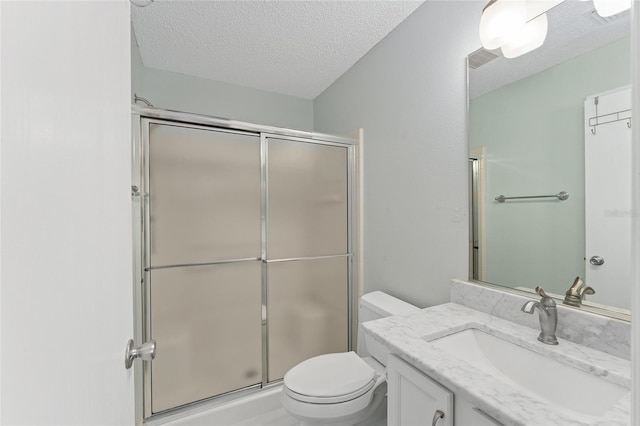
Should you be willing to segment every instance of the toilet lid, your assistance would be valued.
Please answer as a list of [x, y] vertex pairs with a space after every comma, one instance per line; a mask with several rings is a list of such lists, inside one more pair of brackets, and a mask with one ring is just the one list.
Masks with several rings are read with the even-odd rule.
[[335, 353], [322, 355], [306, 360], [294, 367], [285, 374], [284, 382], [287, 389], [300, 396], [334, 400], [341, 397], [355, 398], [372, 388], [375, 383], [376, 371], [352, 351], [345, 353]]

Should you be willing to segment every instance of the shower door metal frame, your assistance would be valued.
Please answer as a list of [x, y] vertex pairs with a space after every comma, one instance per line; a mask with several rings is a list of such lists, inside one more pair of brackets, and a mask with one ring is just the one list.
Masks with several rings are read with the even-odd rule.
[[[209, 116], [132, 105], [132, 178], [133, 260], [134, 338], [136, 343], [142, 343], [149, 339], [150, 313], [146, 308], [150, 300], [149, 276], [150, 268], [150, 255], [147, 250], [150, 236], [149, 227], [148, 184], [149, 180], [149, 127], [153, 123], [223, 132], [260, 136], [261, 190], [261, 257], [262, 265], [261, 293], [262, 297], [262, 379], [261, 383], [219, 395], [154, 414], [151, 411], [151, 362], [139, 363], [134, 370], [136, 407], [136, 424], [155, 419], [182, 416], [202, 410], [204, 406], [215, 404], [279, 384], [281, 380], [268, 382], [268, 361], [267, 276], [267, 263], [335, 257], [348, 257], [347, 298], [347, 328], [348, 350], [352, 350], [356, 333], [355, 328], [357, 313], [354, 308], [358, 296], [357, 255], [355, 251], [357, 239], [356, 208], [356, 153], [357, 141], [351, 138], [261, 125]], [[267, 173], [268, 148], [266, 141], [271, 138], [306, 143], [343, 147], [347, 149], [347, 254], [270, 260], [267, 251], [268, 178]]]

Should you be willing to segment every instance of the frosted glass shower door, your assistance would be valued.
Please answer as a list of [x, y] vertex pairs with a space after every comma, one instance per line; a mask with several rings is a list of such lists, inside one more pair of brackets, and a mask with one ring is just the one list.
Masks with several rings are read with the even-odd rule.
[[261, 253], [260, 154], [260, 141], [258, 136], [160, 124], [150, 124], [149, 134], [150, 252], [152, 266], [203, 263], [226, 259], [259, 258]]
[[304, 360], [324, 353], [341, 352], [348, 350], [348, 320], [347, 316], [348, 284], [348, 257], [332, 257], [323, 259], [277, 262], [268, 265], [268, 274], [269, 290], [268, 294], [269, 342], [269, 381], [280, 379], [292, 367]]
[[267, 170], [268, 193], [267, 198], [267, 272], [268, 364], [268, 381], [281, 379], [286, 371], [303, 360], [321, 354], [348, 350], [348, 316], [350, 256], [348, 235], [349, 207], [348, 148], [344, 146], [269, 138], [267, 142], [268, 153]]
[[261, 265], [259, 261], [215, 265], [160, 269], [151, 271], [151, 320], [152, 338], [157, 341], [158, 354], [152, 364], [152, 411], [155, 413], [262, 382], [261, 353]]
[[347, 147], [312, 143], [306, 143], [277, 139], [268, 139], [268, 255], [270, 259], [346, 254], [348, 250], [348, 152]]
[[151, 392], [151, 412], [155, 413], [232, 391], [262, 382], [261, 187], [260, 138], [255, 135], [222, 131], [161, 122], [150, 122], [148, 129], [148, 160], [147, 279], [148, 334], [157, 341], [157, 354], [146, 380]]

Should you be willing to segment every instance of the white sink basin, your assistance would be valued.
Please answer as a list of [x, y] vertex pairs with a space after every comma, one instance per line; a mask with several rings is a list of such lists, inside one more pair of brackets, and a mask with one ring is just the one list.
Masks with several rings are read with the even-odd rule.
[[538, 353], [479, 330], [471, 328], [463, 331], [430, 341], [432, 345], [459, 359], [463, 360], [493, 376], [497, 376], [537, 395], [555, 405], [573, 411], [579, 415], [601, 416], [625, 395], [629, 392], [629, 389], [610, 382], [602, 378], [562, 363]]

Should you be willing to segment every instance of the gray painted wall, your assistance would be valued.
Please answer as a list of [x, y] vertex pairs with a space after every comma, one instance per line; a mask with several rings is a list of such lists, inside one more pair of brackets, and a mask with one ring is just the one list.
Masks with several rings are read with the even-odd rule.
[[466, 55], [479, 47], [478, 26], [483, 2], [455, 1], [427, 1], [314, 101], [315, 131], [342, 134], [364, 127], [364, 228], [364, 291], [382, 290], [423, 307], [449, 301], [449, 279], [468, 277], [468, 233], [466, 99]]
[[146, 98], [157, 107], [175, 110], [202, 114], [261, 124], [309, 131], [313, 130], [313, 102], [309, 100], [280, 94], [218, 82], [171, 72], [163, 71], [144, 67], [142, 71], [142, 88], [138, 94]]
[[131, 70], [132, 103], [134, 93], [149, 100], [155, 107], [232, 119], [254, 123], [309, 131], [313, 131], [313, 101], [305, 99], [189, 76], [183, 74], [159, 70], [145, 67], [135, 37], [135, 31], [131, 28]]

